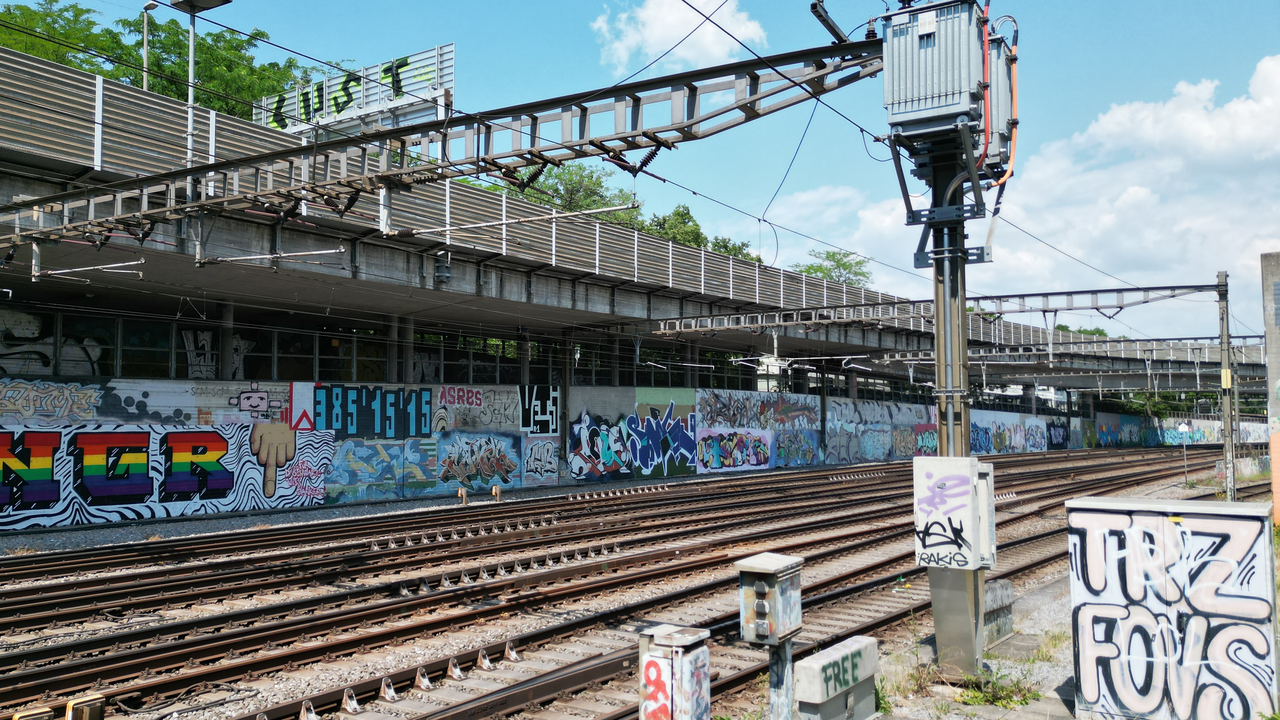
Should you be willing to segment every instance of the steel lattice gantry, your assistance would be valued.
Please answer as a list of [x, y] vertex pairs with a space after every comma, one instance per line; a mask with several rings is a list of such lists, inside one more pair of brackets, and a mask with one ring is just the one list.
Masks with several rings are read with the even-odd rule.
[[[338, 220], [355, 208], [378, 220], [378, 230], [387, 236], [412, 237], [414, 226], [400, 214], [410, 203], [397, 202], [392, 196], [420, 184], [487, 173], [513, 179], [519, 168], [552, 165], [588, 157], [602, 157], [627, 170], [638, 173], [647, 160], [628, 159], [628, 151], [658, 152], [681, 143], [714, 135], [876, 74], [880, 69], [880, 41], [865, 41], [797, 51], [474, 114], [458, 114], [448, 107], [442, 120], [208, 163], [101, 186], [32, 199], [0, 215], [0, 227], [14, 228], [0, 243], [34, 242], [80, 236], [85, 233], [130, 230], [199, 213], [262, 208]], [[613, 117], [608, 131], [599, 131], [604, 115]], [[728, 92], [733, 99], [719, 103]]]

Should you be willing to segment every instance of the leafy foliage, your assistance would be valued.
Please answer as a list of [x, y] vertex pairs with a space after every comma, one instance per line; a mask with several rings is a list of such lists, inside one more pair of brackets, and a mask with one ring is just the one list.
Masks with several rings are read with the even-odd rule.
[[1101, 337], [1109, 337], [1108, 332], [1104, 329], [1099, 327], [1089, 328], [1080, 327], [1073, 329], [1069, 326], [1065, 324], [1057, 324], [1054, 329], [1063, 332], [1073, 332], [1085, 335]]
[[[514, 186], [490, 187], [496, 191], [521, 196], [530, 201], [559, 208], [567, 212], [590, 210], [629, 204], [634, 200], [629, 191], [609, 186], [609, 180], [617, 173], [606, 168], [589, 166], [581, 163], [569, 163], [560, 167], [548, 167], [524, 192]], [[738, 242], [719, 236], [708, 238], [687, 205], [681, 204], [668, 213], [644, 219], [640, 207], [597, 215], [598, 219], [651, 234], [687, 246], [709, 250], [760, 263], [760, 258], [750, 251], [748, 242]], [[520, 180], [528, 181], [535, 169], [527, 168], [517, 173]]]
[[[97, 11], [60, 0], [39, 0], [32, 6], [14, 3], [0, 5], [0, 21], [56, 37], [60, 42], [35, 37], [21, 29], [0, 25], [0, 45], [137, 87], [142, 87], [142, 15], [118, 20], [115, 28], [98, 24]], [[259, 63], [253, 55], [260, 42], [270, 38], [266, 32], [254, 28], [249, 38], [227, 29], [197, 34], [195, 102], [200, 106], [245, 119], [252, 119], [252, 102], [283, 91], [297, 83], [307, 83], [321, 68], [301, 64], [294, 57], [281, 62]], [[149, 26], [149, 91], [177, 99], [186, 100], [188, 29], [175, 18], [162, 22], [153, 16]]]
[[810, 250], [808, 254], [816, 262], [793, 264], [790, 269], [810, 276], [857, 287], [868, 287], [871, 277], [870, 271], [867, 269], [868, 259], [855, 257], [852, 253], [836, 250]]
[[957, 702], [967, 705], [992, 705], [1011, 710], [1043, 697], [1025, 677], [1011, 678], [1002, 673], [998, 674], [984, 669], [967, 684], [956, 697]]
[[[490, 185], [488, 189], [524, 198], [529, 201], [554, 207], [566, 213], [632, 204], [633, 195], [626, 190], [610, 187], [608, 181], [615, 174], [606, 168], [589, 166], [581, 163], [569, 163], [559, 167], [548, 167], [531, 186], [522, 191], [518, 187], [507, 185]], [[638, 230], [645, 230], [645, 224], [639, 207], [594, 216], [599, 220]], [[526, 168], [518, 172], [520, 181], [526, 181], [535, 173], [535, 168]]]

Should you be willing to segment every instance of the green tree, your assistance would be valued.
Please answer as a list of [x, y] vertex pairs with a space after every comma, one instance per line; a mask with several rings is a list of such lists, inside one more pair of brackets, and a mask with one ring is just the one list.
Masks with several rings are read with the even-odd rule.
[[[491, 185], [489, 189], [520, 197], [533, 202], [553, 207], [566, 212], [574, 212], [626, 205], [633, 203], [633, 196], [629, 191], [609, 186], [608, 181], [616, 173], [606, 168], [589, 166], [582, 163], [568, 163], [559, 167], [549, 167], [539, 175], [537, 180], [524, 190], [512, 185]], [[600, 220], [634, 229], [645, 230], [645, 224], [639, 207], [594, 216]], [[537, 169], [525, 168], [517, 173], [521, 181], [527, 181]]]
[[[282, 62], [258, 62], [254, 55], [260, 41], [269, 39], [268, 33], [255, 28], [247, 36], [225, 29], [199, 34], [195, 50], [196, 102], [199, 106], [244, 119], [252, 119], [252, 104], [299, 84], [308, 84], [314, 76], [321, 76], [321, 67], [302, 64], [292, 56]], [[149, 89], [153, 92], [185, 101], [188, 53], [188, 28], [174, 18], [160, 23], [153, 17], [149, 30], [150, 72]], [[130, 40], [124, 49], [124, 63], [118, 63], [110, 75], [115, 79], [141, 88], [142, 83], [142, 20], [140, 16], [122, 19], [116, 23]]]
[[808, 254], [815, 262], [793, 264], [790, 269], [810, 276], [857, 287], [868, 287], [872, 276], [867, 268], [868, 260], [840, 250], [810, 250]]
[[[40, 0], [32, 6], [13, 3], [0, 5], [0, 45], [138, 87], [142, 86], [142, 15], [117, 21], [117, 29], [98, 24], [96, 11], [60, 0]], [[198, 34], [196, 48], [196, 104], [246, 120], [252, 118], [252, 103], [284, 91], [296, 83], [307, 83], [321, 68], [303, 65], [293, 57], [281, 62], [259, 63], [253, 54], [261, 40], [270, 39], [266, 33], [255, 28], [248, 37], [226, 29]], [[175, 18], [162, 22], [153, 16], [149, 30], [150, 91], [180, 100], [186, 100], [188, 29]], [[54, 36], [59, 42], [40, 38], [27, 31]]]
[[1102, 337], [1108, 337], [1108, 332], [1100, 327], [1090, 328], [1079, 327], [1074, 330], [1065, 324], [1058, 324], [1054, 326], [1056, 330], [1064, 332], [1074, 332], [1079, 334]]
[[716, 252], [723, 254], [757, 263], [763, 263], [759, 255], [750, 251], [750, 243], [747, 241], [733, 241], [732, 239], [719, 236], [712, 237], [709, 249]]
[[[111, 64], [90, 53], [73, 49], [67, 46], [81, 47], [110, 56], [120, 55], [126, 43], [120, 33], [108, 27], [101, 26], [95, 19], [97, 12], [74, 3], [63, 6], [59, 0], [40, 0], [33, 7], [21, 4], [0, 4], [0, 18], [5, 24], [0, 26], [0, 45], [24, 53], [62, 64], [83, 71], [104, 74], [111, 69]], [[22, 29], [26, 29], [61, 39], [63, 44], [32, 35]]]
[[664, 215], [653, 214], [647, 222], [646, 229], [649, 233], [675, 243], [701, 249], [707, 248], [711, 242], [702, 230], [699, 223], [693, 216], [688, 205], [680, 204]]
[[681, 204], [665, 215], [653, 214], [643, 229], [651, 234], [677, 243], [696, 248], [709, 250], [752, 262], [761, 263], [759, 256], [751, 252], [749, 243], [744, 241], [736, 242], [729, 238], [718, 236], [709, 239], [703, 231], [687, 205]]
[[[559, 167], [549, 167], [539, 174], [537, 180], [523, 190], [514, 185], [489, 186], [490, 190], [516, 195], [533, 202], [554, 207], [567, 212], [598, 209], [630, 204], [634, 199], [630, 191], [610, 186], [609, 181], [616, 173], [608, 168], [591, 166], [580, 163], [569, 163]], [[737, 242], [725, 237], [708, 238], [687, 205], [681, 204], [665, 215], [654, 214], [646, 221], [639, 207], [593, 216], [599, 220], [642, 231], [687, 246], [709, 250], [760, 263], [759, 257], [751, 253], [747, 242]], [[521, 181], [527, 181], [537, 170], [527, 167], [516, 174]], [[475, 182], [467, 182], [472, 185], [481, 186]]]

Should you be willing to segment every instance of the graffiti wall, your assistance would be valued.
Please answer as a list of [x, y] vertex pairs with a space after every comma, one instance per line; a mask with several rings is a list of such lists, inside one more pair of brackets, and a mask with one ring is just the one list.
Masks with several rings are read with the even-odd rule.
[[1098, 499], [1068, 501], [1070, 570], [1076, 679], [1076, 716], [1080, 718], [1179, 718], [1183, 720], [1245, 720], [1274, 713], [1277, 688], [1274, 554], [1270, 504]]
[[864, 462], [879, 462], [898, 459], [905, 459], [918, 455], [937, 455], [936, 408], [913, 404], [829, 398], [827, 402], [825, 449], [826, 462], [833, 464]]
[[696, 470], [698, 417], [695, 407], [695, 391], [690, 389], [596, 388], [574, 397], [582, 407], [570, 429], [569, 476], [580, 481], [594, 481], [672, 477], [693, 474]]
[[755, 470], [776, 467], [802, 467], [816, 464], [822, 461], [820, 444], [821, 416], [820, 397], [809, 395], [728, 390], [701, 389], [695, 392], [700, 427], [697, 432], [696, 465], [698, 472], [713, 472]]
[[1063, 450], [1069, 448], [1071, 440], [1069, 419], [1062, 416], [1049, 416], [1044, 419], [1047, 436], [1047, 448], [1051, 450]]
[[331, 461], [334, 435], [325, 431], [295, 432], [280, 424], [196, 426], [170, 426], [83, 423], [39, 428], [6, 427], [0, 434], [0, 530], [10, 530], [314, 505], [324, 501], [323, 470]]
[[[558, 387], [105, 379], [101, 381], [54, 382], [43, 377], [0, 377], [0, 529], [349, 502], [455, 495], [459, 487], [474, 492], [613, 480], [643, 480], [722, 472], [898, 460], [938, 454], [935, 408], [921, 405], [829, 398], [824, 412], [818, 396], [742, 391], [612, 387], [572, 388], [570, 409]], [[1035, 452], [1072, 447], [1199, 444], [1222, 442], [1220, 422], [1188, 420], [1188, 432], [1179, 431], [1179, 421], [1099, 414], [1098, 421], [972, 411], [973, 453]], [[1240, 434], [1246, 443], [1266, 440], [1266, 428], [1246, 423]], [[32, 363], [40, 360], [29, 348], [11, 356]], [[21, 322], [9, 334], [29, 331]]]
[[1043, 452], [1051, 448], [1050, 439], [1051, 428], [1056, 428], [1056, 436], [1060, 442], [1060, 446], [1053, 446], [1053, 450], [1066, 448], [1067, 427], [1065, 418], [1048, 416], [1043, 418], [1032, 415], [996, 411], [974, 410], [970, 412], [971, 434], [971, 449], [973, 454], [1001, 454], [1031, 452]]
[[560, 473], [560, 389], [548, 386], [360, 386], [320, 383], [295, 383], [290, 396], [291, 417], [301, 422], [309, 407], [318, 428], [333, 431], [339, 443], [325, 477], [326, 503], [455, 495], [459, 488], [486, 493], [494, 487], [509, 489], [558, 484]]
[[523, 486], [528, 487], [554, 486], [558, 483], [560, 472], [560, 393], [558, 387], [530, 385], [518, 387], [518, 397], [521, 415], [519, 429], [523, 436]]
[[[562, 473], [559, 389], [546, 386], [467, 387], [340, 383], [275, 383], [110, 379], [99, 382], [65, 382], [7, 377], [0, 380], [0, 530], [33, 527], [454, 494], [461, 487], [472, 491], [558, 484]], [[694, 446], [691, 438], [683, 447], [691, 460]]]

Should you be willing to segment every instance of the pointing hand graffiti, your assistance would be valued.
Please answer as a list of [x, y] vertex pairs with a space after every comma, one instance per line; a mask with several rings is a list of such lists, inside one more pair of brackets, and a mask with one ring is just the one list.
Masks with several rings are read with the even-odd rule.
[[251, 432], [250, 439], [250, 449], [264, 469], [263, 476], [263, 495], [269, 498], [275, 495], [277, 481], [277, 469], [283, 467], [294, 458], [296, 451], [296, 433], [284, 424], [255, 424]]

